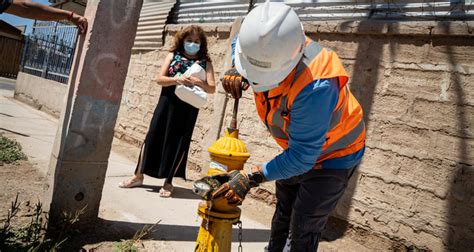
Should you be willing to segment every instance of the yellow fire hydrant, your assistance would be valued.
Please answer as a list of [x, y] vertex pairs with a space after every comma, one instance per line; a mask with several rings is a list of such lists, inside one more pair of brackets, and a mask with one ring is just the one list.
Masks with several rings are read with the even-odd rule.
[[[228, 205], [226, 200], [223, 196], [209, 201], [204, 201], [199, 204], [198, 212], [199, 216], [203, 219], [196, 242], [195, 251], [204, 252], [227, 252], [231, 250], [232, 232], [232, 225], [240, 222], [241, 209], [237, 207]], [[217, 140], [208, 150], [210, 154], [211, 160], [207, 175], [210, 176], [235, 170], [242, 170], [245, 163], [250, 156], [244, 143], [238, 139], [238, 129], [227, 129], [224, 136]]]

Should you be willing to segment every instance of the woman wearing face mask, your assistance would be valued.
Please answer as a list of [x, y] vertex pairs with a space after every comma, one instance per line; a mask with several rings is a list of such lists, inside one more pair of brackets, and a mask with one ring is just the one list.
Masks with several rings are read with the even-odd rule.
[[[130, 188], [141, 186], [144, 178], [143, 174], [158, 178], [166, 178], [164, 184], [160, 190], [160, 197], [170, 197], [173, 190], [172, 180], [174, 176], [185, 178], [185, 169], [187, 161], [187, 157], [193, 131], [199, 110], [178, 98], [175, 94], [176, 85], [198, 86], [208, 93], [215, 93], [214, 71], [207, 50], [207, 41], [204, 31], [198, 26], [192, 25], [182, 30], [175, 35], [174, 45], [165, 59], [156, 80], [162, 87], [161, 95], [153, 116], [147, 135], [142, 148], [134, 176], [130, 179], [119, 183], [120, 188]], [[199, 64], [206, 72], [206, 82], [194, 77], [184, 77], [182, 74], [195, 63]]]

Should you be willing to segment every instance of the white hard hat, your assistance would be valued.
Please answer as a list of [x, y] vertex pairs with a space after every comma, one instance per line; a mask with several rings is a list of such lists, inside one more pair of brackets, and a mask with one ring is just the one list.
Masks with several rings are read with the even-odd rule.
[[296, 13], [288, 6], [282, 3], [273, 3], [268, 1], [261, 5], [257, 6], [246, 16], [241, 26], [235, 50], [235, 66], [238, 72], [247, 79], [255, 90], [264, 91], [277, 86], [292, 70], [298, 63], [302, 56], [305, 42], [305, 37], [302, 25]]

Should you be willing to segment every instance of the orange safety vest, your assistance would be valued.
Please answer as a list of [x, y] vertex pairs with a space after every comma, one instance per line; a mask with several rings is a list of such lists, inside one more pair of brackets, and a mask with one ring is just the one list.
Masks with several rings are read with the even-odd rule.
[[259, 116], [266, 126], [276, 141], [282, 148], [287, 149], [289, 137], [288, 130], [290, 128], [291, 108], [295, 99], [304, 88], [315, 80], [333, 78], [338, 78], [339, 84], [339, 96], [337, 104], [332, 113], [331, 119], [325, 141], [322, 147], [322, 151], [316, 162], [318, 164], [325, 160], [350, 155], [362, 149], [365, 143], [365, 128], [362, 108], [347, 86], [348, 76], [336, 53], [307, 38], [302, 59], [294, 70], [282, 81], [278, 87], [267, 92], [254, 92], [256, 105]]

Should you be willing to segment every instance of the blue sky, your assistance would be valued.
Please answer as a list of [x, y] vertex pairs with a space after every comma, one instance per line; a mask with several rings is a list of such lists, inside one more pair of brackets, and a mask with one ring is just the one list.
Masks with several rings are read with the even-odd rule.
[[[27, 34], [31, 32], [31, 27], [34, 21], [34, 20], [27, 19], [18, 17], [13, 15], [7, 14], [3, 13], [5, 14], [0, 14], [0, 19], [1, 19], [14, 26], [22, 26], [26, 25], [27, 27], [26, 34], [27, 32]], [[46, 5], [50, 5], [51, 4], [47, 1], [49, 0], [32, 0], [35, 2], [41, 3]]]

